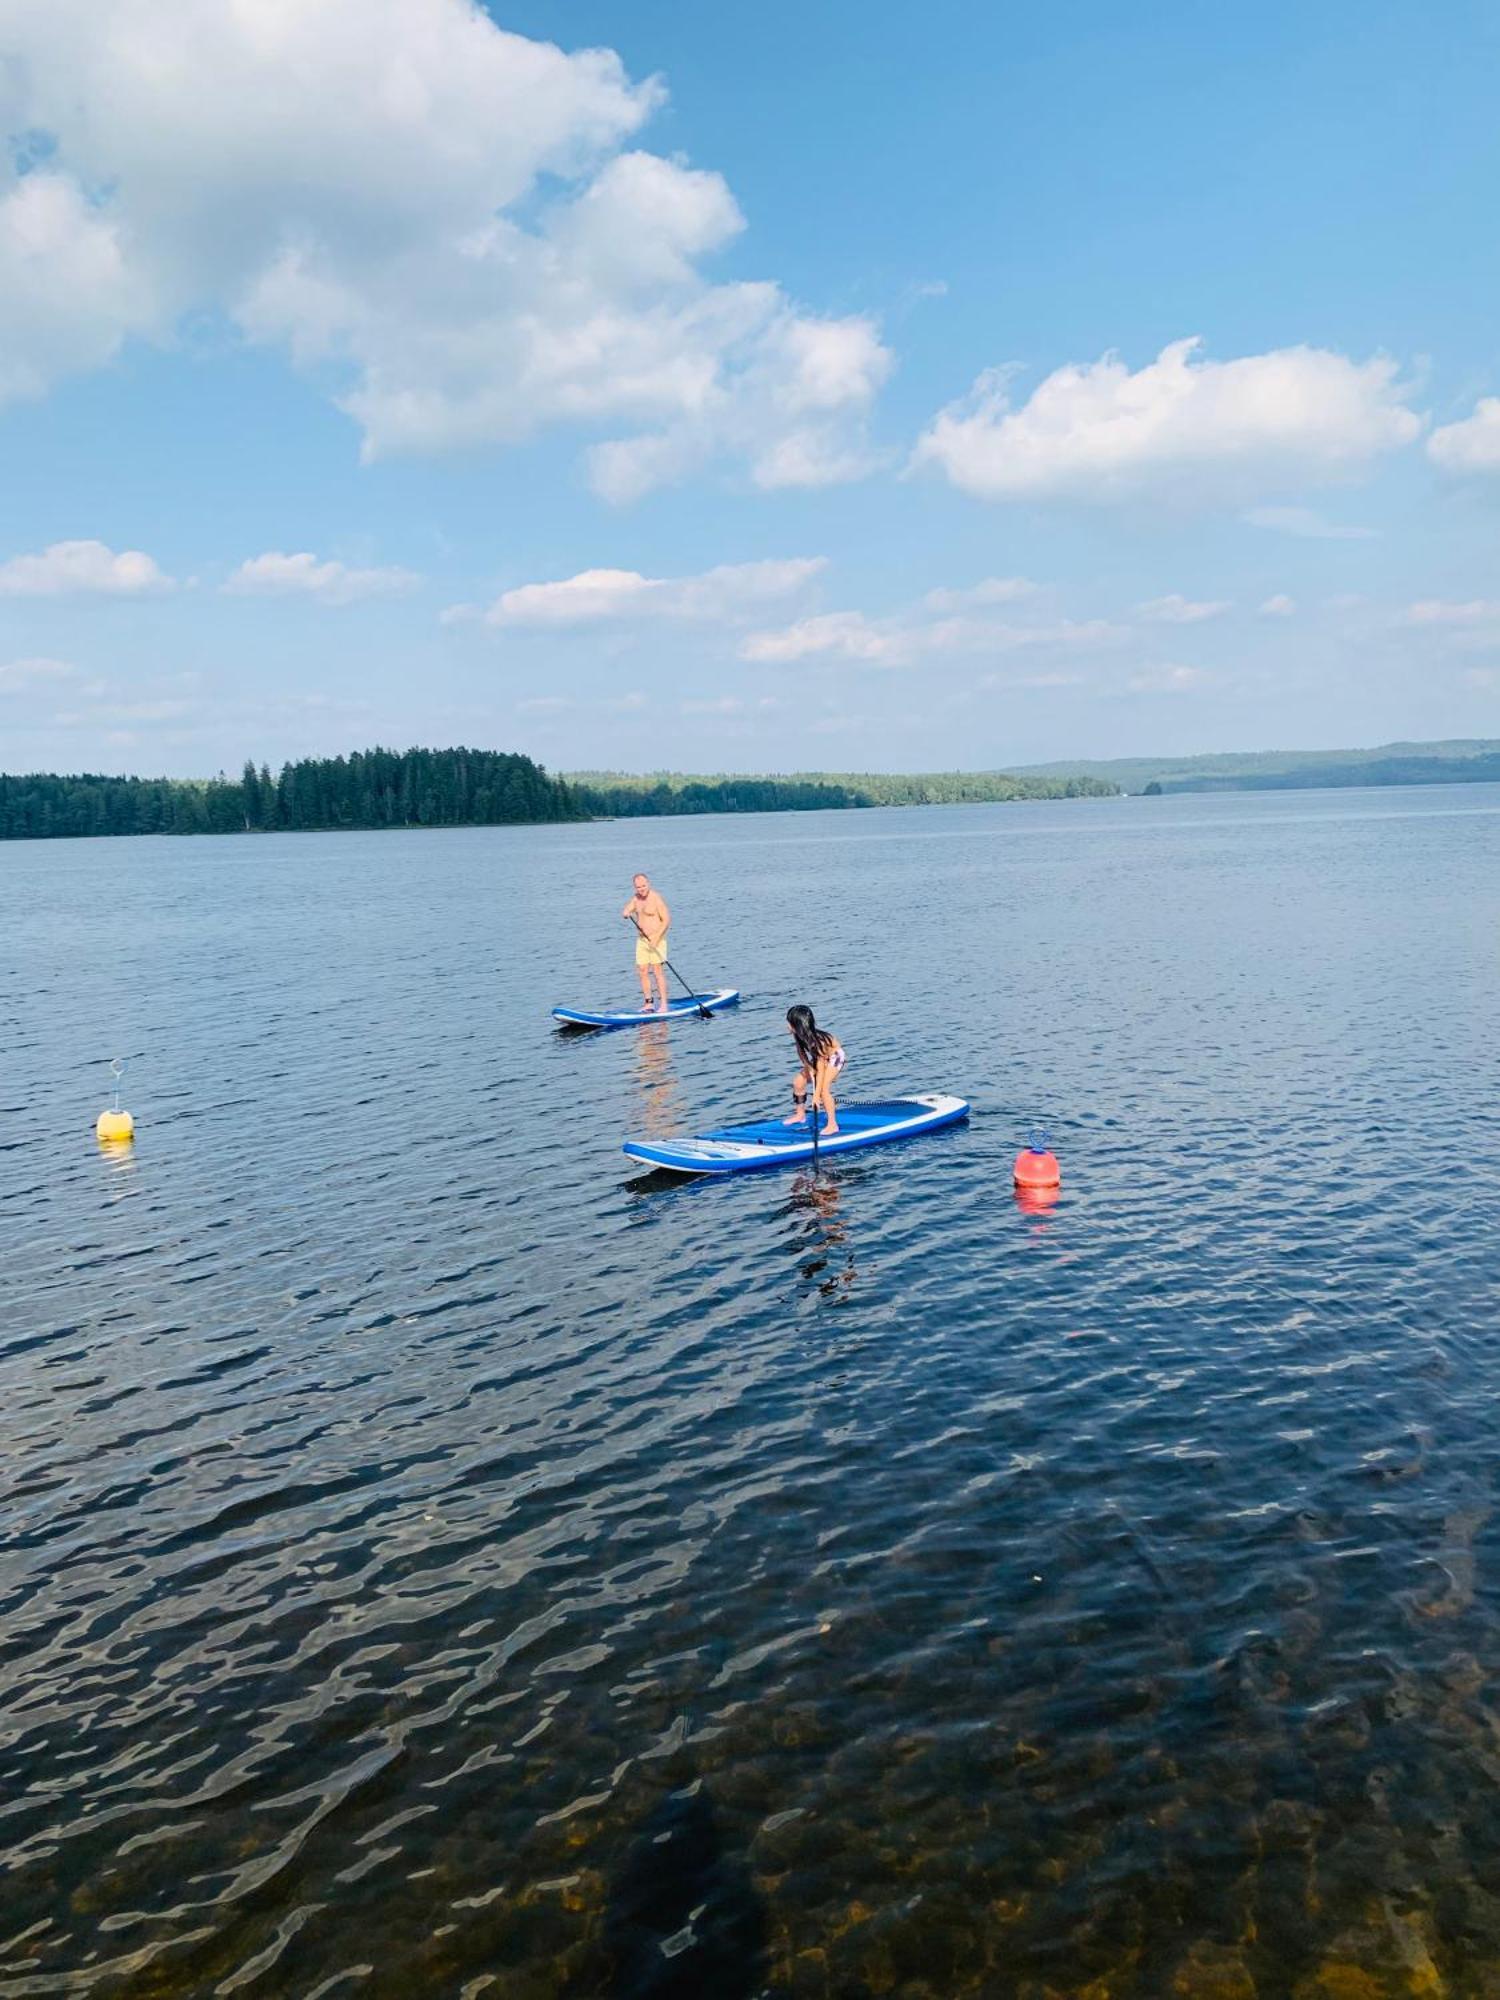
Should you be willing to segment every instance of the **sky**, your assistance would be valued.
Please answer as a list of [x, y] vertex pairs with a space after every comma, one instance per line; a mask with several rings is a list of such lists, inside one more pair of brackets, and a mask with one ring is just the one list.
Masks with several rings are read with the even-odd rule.
[[1250, 8], [827, 0], [689, 9], [676, 0], [518, 0], [6, 0], [0, 46], [0, 768], [195, 774], [385, 743], [519, 748], [556, 770], [986, 770], [1048, 760], [1500, 735], [1500, 18], [1487, 5], [1263, 4]]

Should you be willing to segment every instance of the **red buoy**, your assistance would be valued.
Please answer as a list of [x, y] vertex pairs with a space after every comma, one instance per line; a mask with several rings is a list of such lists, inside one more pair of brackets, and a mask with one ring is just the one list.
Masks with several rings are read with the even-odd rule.
[[1017, 1155], [1014, 1168], [1014, 1179], [1018, 1188], [1031, 1191], [1055, 1189], [1060, 1186], [1060, 1167], [1055, 1155], [1048, 1149], [1028, 1145]]

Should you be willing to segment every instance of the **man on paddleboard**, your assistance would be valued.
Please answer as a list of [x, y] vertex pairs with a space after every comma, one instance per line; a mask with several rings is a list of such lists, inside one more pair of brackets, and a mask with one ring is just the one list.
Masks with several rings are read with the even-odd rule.
[[[633, 881], [633, 894], [621, 914], [623, 919], [632, 923], [636, 934], [636, 964], [641, 985], [643, 1011], [666, 1013], [668, 1006], [666, 938], [671, 919], [666, 903], [644, 874], [636, 874]], [[651, 981], [653, 970], [659, 991], [659, 1009], [653, 1005]]]

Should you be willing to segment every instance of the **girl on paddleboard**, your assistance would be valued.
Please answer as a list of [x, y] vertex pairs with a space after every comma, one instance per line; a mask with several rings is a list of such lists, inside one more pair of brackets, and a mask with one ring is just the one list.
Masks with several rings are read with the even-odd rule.
[[806, 1121], [808, 1091], [811, 1086], [814, 1117], [821, 1107], [826, 1119], [817, 1130], [822, 1136], [833, 1136], [839, 1131], [833, 1092], [833, 1086], [846, 1061], [845, 1051], [834, 1035], [817, 1027], [812, 1010], [802, 1003], [788, 1008], [786, 1019], [789, 1030], [795, 1041], [801, 1065], [792, 1087], [796, 1109], [786, 1123], [790, 1125]]

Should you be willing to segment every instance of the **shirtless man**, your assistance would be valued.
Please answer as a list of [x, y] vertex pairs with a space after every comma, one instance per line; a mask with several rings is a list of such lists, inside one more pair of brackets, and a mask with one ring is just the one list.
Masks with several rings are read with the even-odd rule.
[[[666, 903], [644, 874], [637, 874], [633, 881], [633, 895], [621, 913], [623, 920], [632, 921], [636, 931], [636, 962], [641, 986], [643, 1011], [667, 1012], [666, 938], [671, 919]], [[653, 1005], [651, 980], [653, 969], [659, 990], [659, 1008]]]

